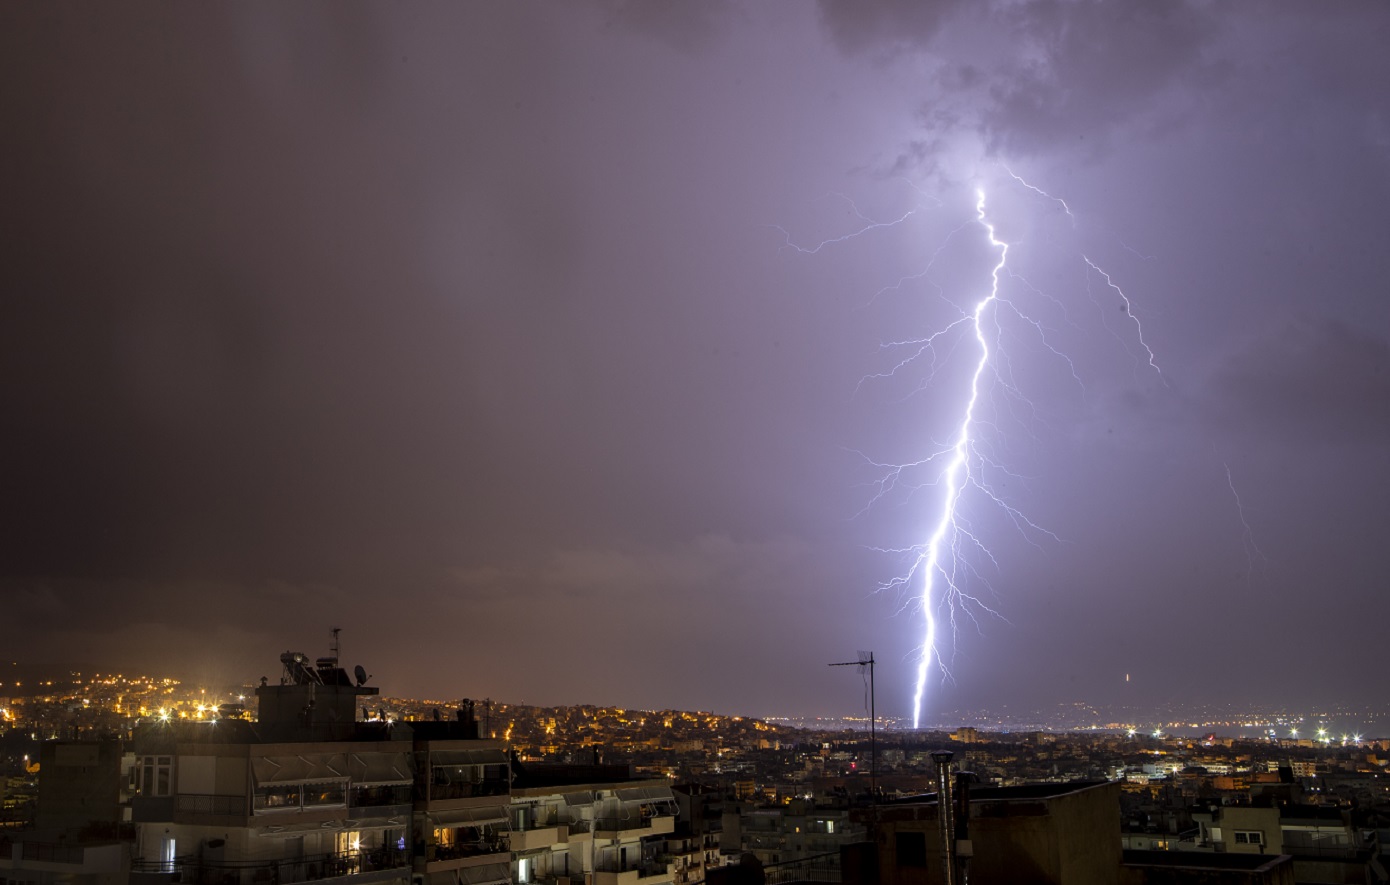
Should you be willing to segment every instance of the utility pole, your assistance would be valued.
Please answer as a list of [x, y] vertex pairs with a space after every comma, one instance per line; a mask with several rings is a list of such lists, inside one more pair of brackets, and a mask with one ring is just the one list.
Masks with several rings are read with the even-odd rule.
[[871, 738], [871, 804], [877, 804], [876, 769], [876, 713], [875, 706], [874, 673], [875, 662], [873, 651], [859, 653], [859, 660], [852, 662], [844, 662], [828, 664], [833, 667], [846, 666], [856, 666], [861, 668], [868, 667], [870, 690]]

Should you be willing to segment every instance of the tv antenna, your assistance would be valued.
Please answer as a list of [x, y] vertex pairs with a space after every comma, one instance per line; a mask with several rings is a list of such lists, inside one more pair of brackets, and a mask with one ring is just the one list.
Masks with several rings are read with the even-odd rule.
[[874, 680], [874, 671], [875, 663], [873, 651], [858, 651], [858, 661], [832, 663], [828, 665], [833, 667], [854, 666], [859, 667], [861, 674], [867, 668], [869, 680], [869, 699], [871, 726], [871, 766], [870, 770], [871, 786], [871, 803], [877, 803], [876, 771], [876, 722]]

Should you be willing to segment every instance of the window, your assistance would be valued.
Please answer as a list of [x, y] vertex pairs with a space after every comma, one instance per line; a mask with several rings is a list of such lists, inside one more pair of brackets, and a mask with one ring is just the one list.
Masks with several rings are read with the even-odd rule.
[[172, 756], [141, 756], [137, 771], [137, 790], [141, 796], [172, 796]]
[[304, 807], [343, 805], [346, 801], [346, 784], [342, 781], [306, 783], [302, 792]]
[[900, 832], [895, 833], [895, 841], [897, 862], [900, 867], [927, 867], [925, 832]]
[[300, 784], [288, 784], [286, 785], [271, 785], [258, 789], [255, 796], [255, 806], [257, 810], [296, 809], [300, 806]]
[[259, 787], [254, 794], [254, 808], [256, 812], [340, 806], [346, 804], [347, 781], [319, 781], [306, 783], [273, 784]]
[[1236, 844], [1262, 845], [1262, 831], [1235, 831], [1234, 837]]

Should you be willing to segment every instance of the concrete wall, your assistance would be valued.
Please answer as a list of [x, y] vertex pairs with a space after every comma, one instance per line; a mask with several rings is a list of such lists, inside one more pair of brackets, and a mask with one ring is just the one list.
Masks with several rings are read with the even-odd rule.
[[39, 798], [36, 824], [41, 829], [67, 829], [78, 830], [92, 822], [114, 823], [120, 819], [121, 771], [122, 744], [118, 741], [98, 741], [94, 742], [48, 742], [42, 745], [40, 760]]

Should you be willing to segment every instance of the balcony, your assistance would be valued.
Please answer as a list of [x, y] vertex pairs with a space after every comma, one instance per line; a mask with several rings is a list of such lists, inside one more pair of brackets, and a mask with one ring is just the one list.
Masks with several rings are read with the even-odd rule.
[[590, 840], [591, 830], [591, 821], [578, 820], [560, 824], [559, 829], [559, 842], [583, 842]]
[[649, 862], [637, 864], [600, 863], [593, 874], [593, 885], [638, 885], [638, 883], [654, 883], [672, 880], [674, 873], [672, 866], [666, 863]]
[[375, 809], [393, 806], [411, 806], [411, 787], [407, 785], [390, 785], [385, 786], [353, 787], [348, 794], [348, 804], [350, 808]]
[[[510, 859], [510, 849], [506, 841], [498, 834], [494, 834], [489, 838], [457, 842], [447, 845], [429, 845], [426, 849], [423, 866], [425, 872], [440, 872], [478, 866], [497, 862], [499, 855]], [[417, 858], [416, 872], [420, 871], [419, 859]]]
[[180, 885], [265, 885], [347, 879], [360, 885], [399, 878], [408, 866], [408, 857], [405, 851], [388, 847], [373, 850], [309, 856], [302, 859], [247, 862], [199, 862], [195, 857], [179, 857], [172, 862], [137, 860], [132, 864], [131, 882], [168, 882]]
[[173, 799], [172, 821], [183, 824], [221, 826], [245, 826], [249, 815], [248, 798], [244, 795], [178, 794]]
[[175, 800], [173, 796], [154, 797], [148, 796], [136, 796], [131, 799], [132, 818], [135, 823], [172, 822], [175, 806]]
[[[93, 845], [71, 844], [60, 844], [24, 841], [20, 846], [20, 854], [26, 866], [32, 869], [69, 875], [117, 874], [121, 872], [124, 855], [124, 847], [118, 844]], [[10, 860], [10, 844], [6, 842], [4, 860]]]
[[803, 883], [807, 882], [840, 883], [841, 877], [840, 858], [838, 852], [834, 852], [766, 866], [764, 872], [766, 885], [783, 885], [783, 883]]
[[428, 790], [428, 801], [432, 802], [461, 799], [502, 796], [508, 795], [510, 791], [510, 784], [504, 780], [492, 780], [494, 781], [460, 782], [435, 782], [430, 784]]
[[662, 812], [646, 814], [634, 814], [630, 817], [599, 818], [595, 823], [594, 831], [601, 838], [613, 838], [671, 834], [674, 830], [675, 818], [673, 814]]
[[513, 830], [509, 836], [509, 846], [512, 851], [526, 851], [550, 846], [567, 841], [567, 827], [557, 824], [552, 826], [538, 827], [522, 831]]
[[175, 797], [175, 815], [208, 815], [245, 817], [247, 813], [247, 798], [241, 795], [180, 794]]

